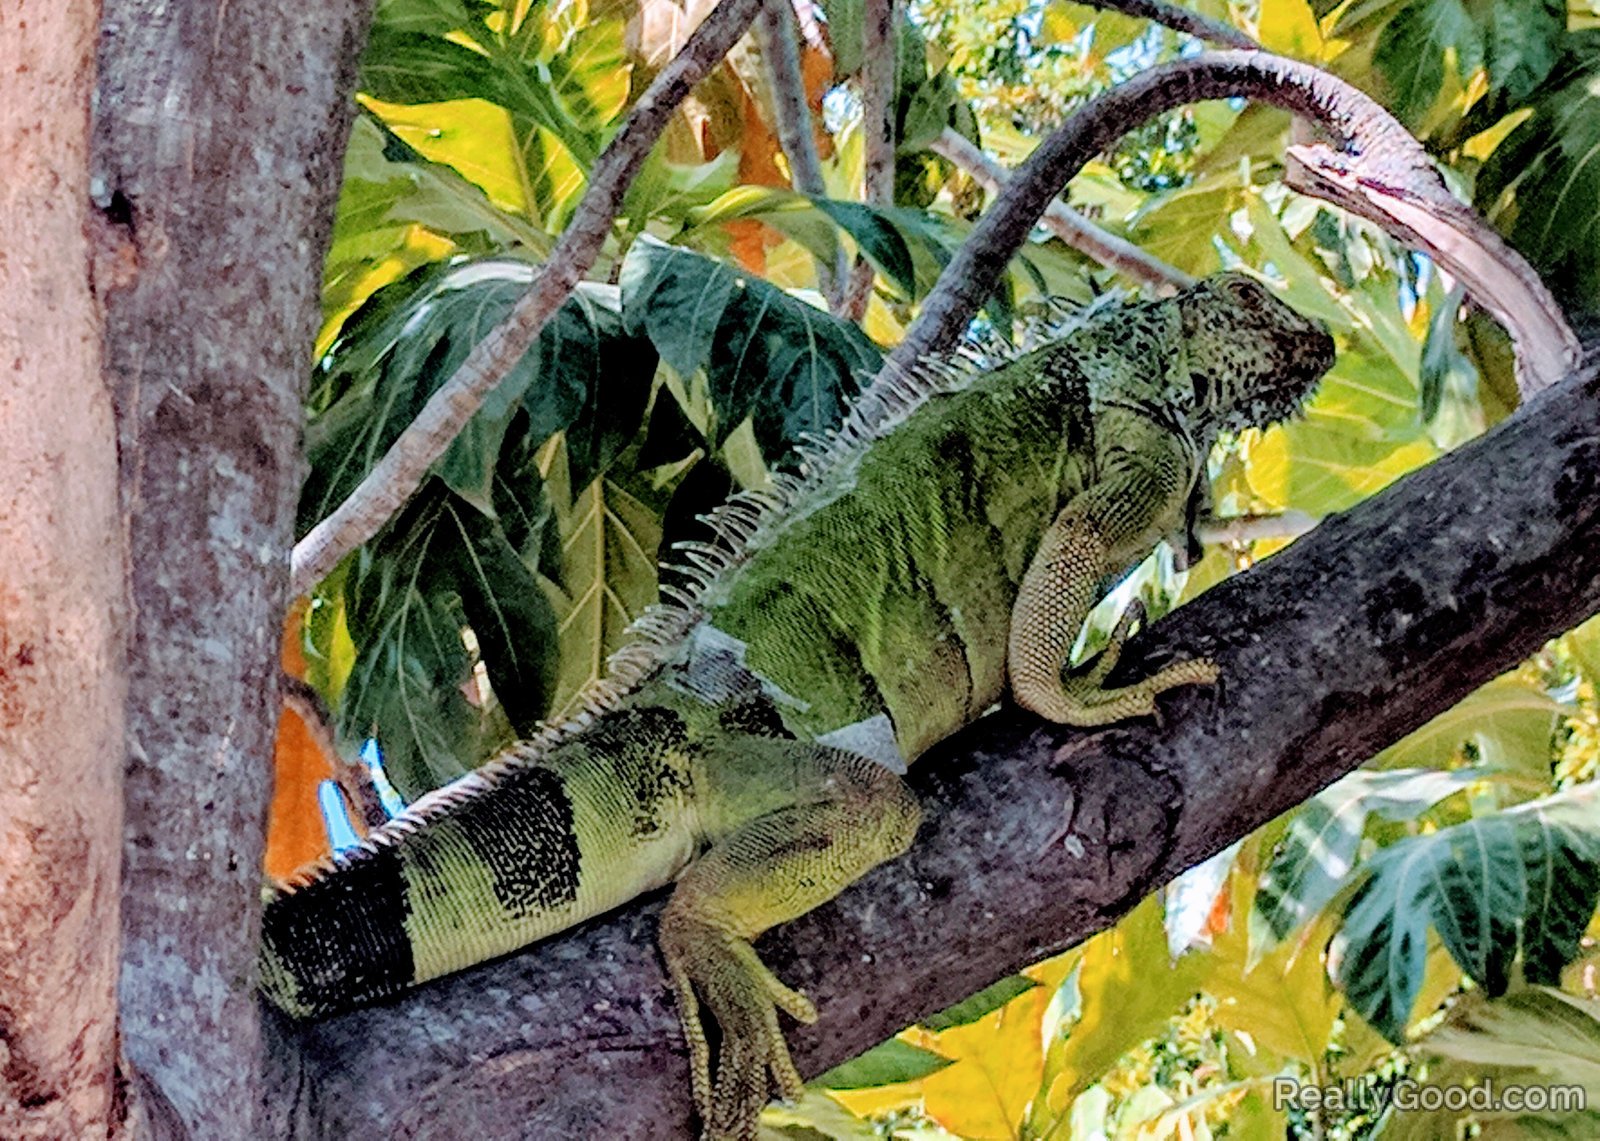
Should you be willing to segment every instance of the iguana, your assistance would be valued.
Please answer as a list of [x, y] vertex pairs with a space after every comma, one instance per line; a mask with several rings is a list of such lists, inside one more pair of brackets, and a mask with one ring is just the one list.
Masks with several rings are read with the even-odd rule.
[[[1291, 416], [1333, 360], [1332, 339], [1244, 275], [1228, 273], [1166, 299], [1100, 308], [1063, 336], [994, 368], [952, 366], [896, 381], [891, 403], [903, 410], [875, 431], [845, 430], [774, 492], [746, 497], [714, 517], [728, 541], [701, 548], [698, 589], [679, 606], [650, 612], [578, 719], [510, 749], [481, 769], [422, 799], [355, 850], [277, 890], [265, 908], [261, 970], [265, 993], [291, 1015], [318, 1017], [512, 951], [667, 884], [674, 884], [657, 935], [690, 1049], [695, 1100], [709, 1137], [749, 1138], [772, 1088], [793, 1097], [801, 1086], [779, 1026], [778, 1009], [809, 1023], [814, 1007], [768, 972], [751, 946], [759, 933], [807, 912], [910, 844], [921, 812], [893, 770], [994, 706], [1008, 684], [1017, 703], [1053, 721], [1090, 726], [1153, 712], [1155, 696], [1170, 687], [1215, 680], [1209, 660], [1173, 662], [1134, 685], [1101, 688], [1129, 630], [1125, 620], [1093, 667], [1063, 677], [1068, 654], [1105, 582], [1123, 574], [1165, 537], [1184, 534], [1217, 433]], [[713, 1015], [722, 1034], [714, 1071], [700, 1009]]]

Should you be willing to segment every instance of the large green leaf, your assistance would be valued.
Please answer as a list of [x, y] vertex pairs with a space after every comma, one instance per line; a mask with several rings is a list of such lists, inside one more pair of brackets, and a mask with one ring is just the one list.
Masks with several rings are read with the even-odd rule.
[[[546, 252], [551, 244], [548, 235], [515, 213], [492, 202], [482, 187], [446, 164], [429, 160], [372, 115], [358, 115], [346, 154], [345, 177], [335, 235], [336, 244], [343, 236], [394, 224], [417, 223], [450, 238], [481, 234], [501, 249], [521, 244], [536, 252]], [[329, 256], [333, 264], [338, 247]]]
[[1445, 83], [1445, 67], [1453, 61], [1462, 81], [1480, 66], [1486, 69], [1490, 86], [1512, 104], [1525, 98], [1548, 75], [1559, 54], [1566, 31], [1566, 5], [1560, 0], [1416, 0], [1402, 8], [1382, 30], [1373, 59], [1388, 80], [1393, 92], [1392, 107], [1405, 120], [1416, 122], [1432, 105]]
[[1470, 747], [1471, 758], [1480, 769], [1521, 774], [1540, 784], [1549, 778], [1553, 738], [1564, 710], [1544, 689], [1515, 672], [1488, 683], [1459, 703], [1377, 755], [1371, 763], [1374, 767], [1394, 769], [1425, 767], [1442, 768], [1460, 761], [1465, 747]]
[[1366, 879], [1350, 902], [1341, 932], [1338, 977], [1351, 1005], [1391, 1041], [1401, 1040], [1422, 976], [1428, 929], [1432, 925], [1456, 963], [1493, 997], [1507, 990], [1517, 958], [1528, 981], [1553, 983], [1576, 950], [1600, 893], [1600, 787], [1591, 785], [1395, 843], [1366, 863]]
[[881, 363], [881, 353], [859, 329], [793, 297], [762, 280], [695, 253], [645, 237], [634, 244], [623, 263], [621, 277], [624, 322], [630, 335], [645, 335], [678, 374], [687, 379], [703, 369], [715, 418], [712, 437], [718, 445], [749, 415], [766, 459], [776, 460], [809, 435], [823, 433], [838, 424], [847, 402]]
[[[314, 381], [306, 445], [312, 468], [302, 495], [300, 522], [304, 530], [343, 500], [413, 419], [436, 387], [451, 376], [470, 350], [503, 319], [530, 284], [536, 270], [527, 263], [507, 258], [428, 266], [374, 295], [347, 323]], [[623, 332], [615, 288], [584, 283], [546, 325], [534, 347], [508, 373], [434, 468], [448, 486], [484, 511], [492, 513], [492, 484], [507, 430], [514, 422], [537, 446], [557, 431], [570, 430], [587, 474], [603, 469], [635, 434], [647, 403], [656, 358], [648, 343]]]
[[[538, 578], [493, 522], [433, 479], [379, 537], [356, 555], [345, 580], [346, 615], [357, 656], [335, 711], [337, 731], [347, 742], [377, 737], [390, 779], [409, 801], [469, 770], [505, 735], [505, 724], [466, 696], [475, 661], [481, 659], [512, 729], [527, 733], [544, 713], [554, 682], [556, 624], [554, 614]], [[475, 660], [464, 634], [470, 627], [479, 650]]]
[[812, 1083], [823, 1088], [844, 1090], [869, 1088], [919, 1080], [952, 1065], [952, 1060], [934, 1052], [896, 1038], [882, 1043], [859, 1056], [828, 1071], [816, 1078]]
[[1514, 1110], [1476, 1107], [1477, 1137], [1502, 1139], [1594, 1137], [1600, 1134], [1600, 1001], [1535, 986], [1491, 1001], [1465, 999], [1442, 1026], [1412, 1045], [1412, 1055], [1428, 1060], [1428, 1082], [1438, 1086], [1473, 1086], [1489, 1080], [1501, 1090], [1511, 1085], [1543, 1087], [1534, 1091], [1549, 1098], [1548, 1104]]
[[[627, 62], [615, 49], [621, 32], [615, 21], [604, 21], [580, 44], [574, 45], [574, 57], [524, 58], [485, 25], [475, 24], [468, 32], [473, 46], [432, 34], [375, 24], [362, 59], [361, 90], [388, 103], [425, 104], [476, 98], [498, 104], [517, 119], [550, 132], [586, 167], [600, 150], [595, 129], [615, 115], [622, 105], [614, 90], [619, 75], [625, 97]], [[612, 56], [609, 68], [603, 62]]]
[[1478, 207], [1490, 213], [1521, 253], [1531, 260], [1565, 305], [1590, 312], [1600, 306], [1600, 29], [1570, 35], [1559, 64], [1531, 98], [1532, 113], [1490, 155], [1476, 181], [1475, 194]]
[[569, 492], [567, 464], [557, 462], [550, 473], [549, 490], [559, 523], [559, 561], [545, 571], [557, 615], [560, 644], [560, 666], [551, 718], [558, 721], [574, 711], [574, 698], [604, 673], [607, 658], [620, 646], [630, 625], [657, 597], [657, 564], [661, 534], [659, 509], [616, 482], [602, 476]]
[[959, 1003], [922, 1020], [920, 1025], [929, 1030], [940, 1031], [972, 1023], [1000, 1008], [1018, 996], [1036, 988], [1039, 984], [1033, 980], [1020, 975], [1012, 975], [1001, 979]]
[[1466, 786], [1477, 773], [1411, 769], [1386, 772], [1356, 771], [1305, 803], [1294, 816], [1277, 850], [1263, 871], [1249, 922], [1252, 961], [1318, 914], [1346, 886], [1355, 867], [1370, 816], [1393, 821], [1408, 821]]
[[758, 186], [738, 186], [690, 215], [697, 227], [714, 226], [740, 219], [757, 219], [798, 242], [823, 263], [832, 264], [839, 252], [838, 231], [848, 233], [860, 250], [908, 299], [920, 296], [911, 247], [916, 241], [937, 250], [939, 241], [926, 231], [902, 228], [896, 212], [847, 201], [808, 197], [784, 190]]

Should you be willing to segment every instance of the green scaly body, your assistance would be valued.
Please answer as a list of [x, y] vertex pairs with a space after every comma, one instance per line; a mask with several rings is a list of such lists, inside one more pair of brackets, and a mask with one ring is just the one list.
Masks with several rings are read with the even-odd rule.
[[[691, 1044], [697, 1098], [709, 1135], [747, 1137], [772, 1082], [787, 1093], [799, 1086], [776, 1022], [776, 1009], [811, 1018], [810, 1004], [766, 973], [748, 943], [763, 930], [808, 911], [911, 843], [920, 811], [892, 770], [979, 716], [1010, 687], [1018, 703], [1056, 721], [1093, 725], [1150, 712], [1162, 689], [1215, 679], [1209, 662], [1180, 662], [1129, 688], [1101, 689], [1126, 628], [1090, 674], [1062, 681], [1065, 657], [1106, 580], [1123, 574], [1166, 536], [1184, 536], [1217, 432], [1289, 416], [1332, 361], [1331, 340], [1244, 277], [1226, 275], [1167, 300], [1101, 310], [1064, 337], [997, 368], [904, 381], [896, 395], [913, 409], [867, 440], [851, 434], [811, 461], [814, 471], [759, 511], [739, 505], [721, 519], [741, 540], [713, 552], [693, 609], [655, 615], [579, 723], [553, 730], [417, 804], [361, 850], [274, 896], [265, 911], [262, 970], [266, 994], [290, 1013], [310, 1017], [357, 1005], [521, 947], [671, 882], [677, 885], [662, 920], [661, 943]], [[699, 1018], [702, 1003], [716, 1016], [725, 1040], [714, 1080]]]

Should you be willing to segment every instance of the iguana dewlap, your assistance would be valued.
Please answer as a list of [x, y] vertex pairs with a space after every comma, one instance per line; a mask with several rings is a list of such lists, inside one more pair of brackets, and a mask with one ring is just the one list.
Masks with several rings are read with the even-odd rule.
[[[1215, 679], [1209, 661], [1178, 662], [1131, 686], [1101, 689], [1125, 629], [1091, 672], [1063, 682], [1065, 658], [1103, 585], [1141, 560], [1163, 537], [1184, 533], [1217, 433], [1291, 416], [1333, 360], [1332, 339], [1243, 275], [1222, 275], [1165, 300], [1100, 309], [1059, 339], [989, 371], [946, 369], [906, 385], [915, 407], [869, 440], [843, 442], [810, 459], [811, 472], [757, 510], [746, 505], [721, 518], [743, 540], [719, 555], [691, 608], [654, 614], [580, 722], [552, 730], [416, 804], [354, 852], [273, 895], [265, 911], [261, 965], [265, 993], [291, 1014], [312, 1017], [367, 1002], [519, 948], [670, 883], [659, 939], [690, 1045], [696, 1099], [709, 1136], [749, 1138], [770, 1092], [799, 1092], [776, 1011], [811, 1021], [811, 1004], [767, 973], [750, 944], [763, 930], [807, 912], [910, 844], [921, 812], [887, 762], [911, 759], [991, 707], [1008, 685], [1019, 704], [1055, 721], [1089, 726], [1147, 713], [1165, 688]], [[723, 1035], [714, 1069], [699, 1018], [705, 1007]]]

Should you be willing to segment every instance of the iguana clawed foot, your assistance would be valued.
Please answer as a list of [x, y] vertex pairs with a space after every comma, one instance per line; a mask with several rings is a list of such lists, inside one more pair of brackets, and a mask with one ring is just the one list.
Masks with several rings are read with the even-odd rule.
[[1135, 626], [1143, 621], [1145, 613], [1143, 602], [1135, 599], [1124, 611], [1112, 633], [1108, 644], [1091, 666], [1082, 672], [1068, 677], [1062, 683], [1061, 694], [1052, 711], [1061, 714], [1050, 719], [1077, 726], [1092, 727], [1140, 716], [1159, 716], [1154, 698], [1170, 689], [1186, 685], [1210, 685], [1218, 680], [1219, 672], [1215, 662], [1208, 658], [1197, 658], [1168, 664], [1146, 678], [1125, 686], [1104, 689], [1104, 681], [1116, 667], [1125, 644]]
[[[689, 1048], [694, 1097], [707, 1141], [754, 1141], [759, 1114], [775, 1091], [786, 1100], [798, 1099], [804, 1089], [777, 1020], [779, 1008], [805, 1024], [815, 1022], [818, 1012], [805, 996], [783, 984], [763, 965], [749, 942], [700, 918], [677, 912], [670, 905], [663, 917], [659, 937]], [[721, 1038], [714, 1069], [701, 1015], [702, 1006], [715, 1019]]]

